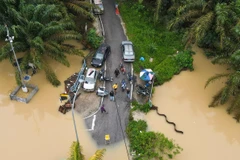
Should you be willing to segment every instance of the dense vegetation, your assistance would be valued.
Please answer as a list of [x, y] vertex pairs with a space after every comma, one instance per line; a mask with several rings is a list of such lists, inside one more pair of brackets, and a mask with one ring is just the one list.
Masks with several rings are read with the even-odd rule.
[[[61, 85], [55, 73], [46, 60], [47, 56], [61, 63], [66, 66], [70, 65], [65, 54], [83, 55], [81, 51], [76, 49], [71, 45], [65, 45], [63, 41], [71, 39], [80, 40], [82, 36], [77, 29], [75, 21], [74, 22], [75, 15], [80, 15], [91, 21], [93, 20], [93, 17], [89, 11], [90, 11], [91, 4], [82, 1], [48, 0], [50, 1], [41, 0], [37, 0], [33, 2], [28, 0], [2, 0], [0, 3], [1, 8], [0, 13], [0, 37], [5, 40], [6, 34], [6, 30], [5, 25], [7, 25], [10, 32], [10, 36], [15, 36], [13, 44], [16, 53], [21, 52], [25, 53], [21, 64], [21, 68], [24, 69], [29, 62], [34, 64], [39, 69], [43, 69], [46, 74], [46, 78], [55, 86]], [[4, 59], [10, 59], [11, 63], [14, 63], [13, 55], [10, 50], [10, 44], [5, 42], [0, 51], [0, 62]], [[19, 76], [16, 76], [18, 81]]]
[[[240, 52], [239, 48], [240, 44], [240, 0], [129, 0], [127, 1], [119, 1], [122, 15], [125, 22], [129, 38], [134, 42], [138, 59], [141, 56], [145, 57], [146, 61], [142, 63], [138, 61], [134, 67], [136, 71], [139, 71], [139, 66], [148, 67], [153, 69], [157, 77], [160, 84], [170, 79], [173, 75], [178, 73], [180, 68], [172, 57], [167, 56], [172, 55], [178, 51], [184, 51], [183, 48], [188, 49], [193, 42], [206, 50], [206, 54], [212, 57], [213, 63], [224, 64], [230, 65], [228, 69], [232, 71], [228, 74], [220, 74], [212, 77], [206, 82], [206, 86], [217, 79], [225, 77], [227, 78], [226, 84], [214, 97], [209, 107], [213, 107], [219, 105], [232, 101], [228, 109], [228, 113], [234, 113], [235, 117], [239, 122], [240, 118], [240, 76], [239, 72], [240, 68]], [[153, 58], [153, 62], [151, 63], [147, 60], [151, 57]], [[193, 60], [189, 59], [186, 63], [189, 63]], [[182, 46], [181, 39], [185, 47]]]
[[[136, 160], [140, 160], [147, 159], [145, 160], [153, 159], [157, 159], [162, 160], [171, 159], [176, 155], [180, 153], [183, 149], [178, 145], [174, 143], [174, 141], [169, 139], [166, 137], [161, 133], [154, 132], [150, 131], [147, 131], [147, 124], [146, 122], [142, 120], [136, 121], [130, 116], [130, 120], [127, 127], [126, 131], [130, 142], [130, 149], [133, 154], [133, 159]], [[138, 105], [138, 107], [142, 108], [139, 110], [146, 111], [145, 108], [149, 107], [147, 104], [142, 106], [136, 103], [133, 105]]]
[[[173, 31], [168, 31], [166, 27], [162, 23], [155, 24], [153, 14], [151, 7], [140, 4], [133, 1], [126, 1], [120, 5], [121, 14], [126, 25], [127, 34], [129, 38], [134, 44], [136, 55], [136, 60], [134, 66], [135, 72], [139, 72], [141, 68], [151, 68], [155, 73], [157, 80], [155, 84], [161, 84], [171, 79], [174, 75], [179, 73], [183, 69], [187, 69], [193, 70], [192, 64], [193, 60], [191, 56], [187, 56], [190, 52], [184, 50], [184, 46], [181, 40], [183, 35]], [[191, 64], [188, 66], [183, 66], [177, 61], [180, 60], [187, 61], [187, 64]], [[140, 57], [144, 57], [146, 61], [139, 61]], [[152, 62], [149, 60], [152, 59]]]

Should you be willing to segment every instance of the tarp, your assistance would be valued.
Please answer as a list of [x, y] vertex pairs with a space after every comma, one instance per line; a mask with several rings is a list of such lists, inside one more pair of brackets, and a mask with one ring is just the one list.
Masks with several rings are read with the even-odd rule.
[[140, 73], [140, 79], [142, 79], [144, 81], [148, 81], [152, 80], [152, 79], [154, 76], [154, 72], [150, 69], [143, 69]]

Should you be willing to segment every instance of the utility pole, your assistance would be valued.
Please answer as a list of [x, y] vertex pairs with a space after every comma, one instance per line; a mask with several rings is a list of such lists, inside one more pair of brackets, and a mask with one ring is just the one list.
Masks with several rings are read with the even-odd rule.
[[10, 43], [12, 53], [13, 51], [14, 56], [17, 66], [19, 72], [22, 85], [22, 91], [26, 93], [28, 92], [28, 90], [23, 80], [22, 73], [22, 72], [19, 65], [16, 55], [15, 51], [14, 50], [13, 43], [12, 45], [14, 38], [14, 36], [11, 37], [9, 34], [9, 30], [6, 24], [5, 27], [7, 31], [7, 39], [6, 37], [5, 41], [9, 41]]

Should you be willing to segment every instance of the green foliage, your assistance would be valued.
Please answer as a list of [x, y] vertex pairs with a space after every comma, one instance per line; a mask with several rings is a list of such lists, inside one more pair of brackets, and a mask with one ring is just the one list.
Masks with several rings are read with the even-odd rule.
[[192, 56], [193, 52], [191, 51], [185, 50], [187, 51], [179, 52], [175, 57], [177, 62], [180, 69], [180, 70], [183, 69], [190, 69], [188, 70], [192, 71], [194, 70], [193, 65], [193, 60]]
[[[82, 53], [72, 47], [72, 46], [62, 43], [66, 40], [79, 40], [82, 36], [75, 29], [76, 27], [73, 21], [68, 14], [67, 9], [63, 5], [59, 5], [59, 1], [55, 1], [55, 3], [45, 4], [45, 2], [39, 1], [33, 4], [29, 1], [23, 1], [23, 2], [15, 4], [16, 10], [14, 10], [15, 8], [11, 8], [11, 11], [15, 13], [11, 15], [12, 21], [11, 19], [12, 24], [9, 28], [10, 34], [15, 37], [13, 45], [16, 53], [19, 52], [23, 52], [28, 59], [27, 59], [26, 63], [30, 62], [34, 64], [38, 69], [44, 68], [46, 75], [47, 79], [55, 86], [60, 85], [60, 81], [57, 79], [56, 75], [51, 68], [43, 67], [43, 65], [49, 66], [43, 58], [46, 55], [59, 62], [64, 65], [69, 66], [70, 64], [67, 59], [65, 54], [66, 52], [70, 54], [82, 55]], [[0, 51], [0, 61], [7, 58], [11, 58], [11, 54], [9, 54], [9, 43], [3, 45]], [[6, 34], [6, 28], [3, 28], [4, 26], [0, 24], [0, 34]], [[0, 19], [1, 17], [1, 13], [0, 11]], [[4, 29], [4, 32], [1, 30]]]
[[180, 72], [180, 70], [177, 60], [176, 62], [176, 58], [173, 56], [169, 56], [158, 65], [154, 68], [156, 79], [157, 77], [157, 81], [154, 82], [156, 83], [163, 84], [165, 82], [170, 80], [173, 76], [174, 75]]
[[149, 132], [146, 131], [147, 127], [147, 123], [142, 120], [138, 120], [140, 121], [130, 121], [128, 125], [126, 130], [130, 143], [130, 150], [136, 154], [133, 157], [134, 160], [141, 160], [156, 159], [165, 160], [169, 158], [171, 158], [178, 154], [182, 151], [182, 149], [179, 145], [175, 144], [174, 144], [173, 140], [170, 140], [167, 138], [162, 134], [161, 133]]
[[21, 85], [22, 84], [21, 79], [21, 77], [19, 72], [16, 68], [15, 71], [15, 78], [17, 85]]
[[137, 102], [138, 101], [133, 101], [132, 104], [133, 108], [132, 109], [133, 111], [138, 110], [143, 111], [141, 112], [148, 113], [150, 111], [150, 107], [148, 103], [146, 103], [142, 105]]
[[88, 160], [103, 160], [104, 153], [106, 152], [106, 149], [100, 149], [102, 150], [97, 150], [93, 156], [89, 158], [91, 159]]
[[[66, 160], [85, 160], [85, 158], [83, 154], [82, 153], [82, 148], [79, 143], [80, 142], [76, 142], [74, 141], [71, 146], [70, 149], [70, 157]], [[106, 149], [100, 149], [96, 151], [94, 155], [89, 158], [89, 160], [103, 160], [104, 153], [106, 152]]]
[[56, 87], [60, 85], [61, 83], [57, 78], [56, 74], [55, 73], [50, 66], [46, 63], [43, 65], [43, 68], [45, 72], [47, 80], [54, 86]]
[[102, 43], [103, 37], [98, 36], [95, 29], [92, 28], [88, 31], [87, 36], [87, 41], [91, 46], [92, 48], [97, 49], [100, 45]]
[[74, 141], [71, 146], [70, 151], [70, 157], [66, 160], [84, 160], [84, 155], [80, 152], [82, 152], [81, 149], [82, 151], [80, 144], [79, 143]]
[[[140, 72], [140, 66], [146, 68], [153, 68], [164, 60], [168, 55], [172, 55], [178, 50], [182, 50], [183, 46], [181, 40], [181, 34], [173, 32], [169, 32], [163, 24], [158, 24], [154, 25], [154, 18], [151, 13], [152, 13], [151, 9], [150, 9], [142, 4], [129, 0], [131, 1], [124, 1], [119, 5], [121, 12], [122, 17], [126, 27], [128, 38], [133, 42], [136, 55], [136, 61], [133, 63], [135, 72]], [[140, 57], [144, 57], [145, 61], [143, 62], [139, 61]], [[149, 58], [153, 58], [153, 62], [149, 62]]]

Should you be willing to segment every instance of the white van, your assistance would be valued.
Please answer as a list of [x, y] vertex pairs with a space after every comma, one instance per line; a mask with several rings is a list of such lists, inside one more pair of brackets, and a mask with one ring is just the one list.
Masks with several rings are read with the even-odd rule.
[[94, 5], [97, 7], [93, 9], [93, 13], [96, 15], [103, 14], [104, 13], [104, 9], [103, 5], [102, 0], [92, 0]]

